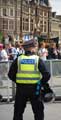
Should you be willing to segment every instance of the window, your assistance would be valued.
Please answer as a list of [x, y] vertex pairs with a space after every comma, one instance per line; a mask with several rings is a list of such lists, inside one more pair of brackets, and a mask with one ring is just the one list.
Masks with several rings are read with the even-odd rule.
[[41, 15], [42, 17], [43, 13], [43, 10], [40, 9], [39, 11], [39, 15]]
[[10, 11], [10, 16], [13, 16], [13, 8], [11, 8]]
[[9, 28], [10, 30], [14, 30], [14, 22], [15, 21], [11, 20], [9, 22]]
[[40, 24], [43, 25], [43, 20], [42, 21], [41, 19]]
[[31, 26], [31, 31], [33, 31], [33, 19], [31, 19], [31, 23], [30, 28]]
[[29, 29], [29, 22], [28, 18], [23, 18], [23, 29], [24, 31], [28, 31]]
[[1, 7], [0, 9], [0, 17], [1, 15]]
[[48, 17], [46, 16], [48, 16], [47, 12], [44, 12], [44, 16]]
[[14, 2], [14, 0], [2, 0], [2, 3], [6, 4], [10, 3], [8, 4], [13, 4]]
[[2, 3], [6, 4], [7, 2], [7, 0], [3, 0]]
[[44, 32], [48, 31], [46, 30], [47, 28], [47, 23], [48, 22], [44, 21]]
[[24, 13], [29, 13], [29, 9], [27, 5], [27, 8], [26, 6], [22, 6], [22, 9]]
[[5, 0], [8, 2], [6, 3], [13, 4], [14, 2], [14, 0]]
[[18, 9], [17, 12], [17, 16], [20, 17], [20, 9]]
[[33, 8], [31, 8], [31, 14], [34, 15], [35, 15], [35, 12]]
[[44, 32], [46, 32], [46, 24], [44, 27]]
[[20, 21], [18, 19], [17, 24], [17, 30], [20, 31]]
[[7, 14], [7, 12], [6, 8], [3, 8], [3, 16], [6, 16]]
[[3, 29], [8, 29], [8, 20], [3, 18]]
[[43, 31], [43, 20], [40, 20], [40, 29], [42, 33]]
[[17, 1], [19, 8], [21, 4], [21, 1], [19, 0]]
[[3, 18], [0, 18], [0, 30], [4, 29], [3, 28]]
[[29, 29], [29, 22], [27, 18], [25, 20], [25, 30], [28, 31]]
[[14, 3], [14, 0], [9, 0], [11, 5], [12, 4]]

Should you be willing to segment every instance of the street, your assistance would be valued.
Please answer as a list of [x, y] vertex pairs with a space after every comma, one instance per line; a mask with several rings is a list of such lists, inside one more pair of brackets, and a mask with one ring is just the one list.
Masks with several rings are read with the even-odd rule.
[[[59, 102], [55, 103], [45, 103], [44, 107], [45, 105], [45, 119], [43, 120], [61, 120], [61, 103]], [[13, 108], [14, 104], [0, 104], [0, 120], [12, 120], [13, 116], [13, 111], [14, 109]], [[30, 104], [27, 104], [27, 106], [24, 113], [24, 119], [22, 120], [34, 120], [34, 118]]]

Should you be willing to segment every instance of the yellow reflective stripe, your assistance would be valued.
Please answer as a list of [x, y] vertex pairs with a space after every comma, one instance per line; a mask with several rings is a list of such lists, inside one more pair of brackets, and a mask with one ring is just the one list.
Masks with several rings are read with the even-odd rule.
[[35, 84], [39, 82], [38, 80], [31, 80], [33, 81], [29, 80], [16, 80], [16, 83], [23, 84]]
[[21, 77], [26, 78], [42, 78], [42, 75], [37, 73], [36, 74], [34, 73], [35, 74], [30, 73], [32, 74], [27, 73], [29, 74], [25, 73], [17, 73], [16, 76], [17, 77], [23, 78]]
[[34, 71], [34, 65], [28, 64], [23, 64], [19, 65], [21, 66], [21, 71]]

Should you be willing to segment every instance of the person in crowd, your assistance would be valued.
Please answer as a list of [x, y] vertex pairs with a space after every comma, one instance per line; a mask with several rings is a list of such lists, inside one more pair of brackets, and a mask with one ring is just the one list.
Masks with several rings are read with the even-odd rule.
[[25, 54], [25, 51], [23, 47], [23, 44], [19, 42], [19, 49], [18, 53], [19, 55], [24, 54]]
[[59, 43], [58, 46], [58, 59], [61, 59], [61, 43]]
[[50, 43], [50, 45], [48, 49], [48, 57], [46, 58], [51, 59], [58, 59], [58, 50], [56, 46], [56, 44], [57, 43], [54, 42]]
[[17, 51], [17, 54], [19, 54], [19, 41], [16, 41], [15, 43], [15, 47]]
[[16, 83], [16, 94], [15, 98], [14, 111], [14, 115], [13, 120], [23, 120], [23, 114], [28, 100], [31, 104], [34, 115], [34, 119], [37, 120], [44, 120], [44, 107], [43, 102], [40, 96], [40, 94], [41, 86], [46, 84], [49, 80], [50, 78], [50, 74], [47, 69], [44, 62], [40, 59], [38, 55], [36, 55], [37, 51], [37, 47], [38, 43], [33, 38], [32, 40], [26, 41], [23, 43], [24, 51], [25, 49], [25, 54], [23, 54], [19, 56], [15, 59], [11, 65], [8, 73], [8, 77], [14, 82]]
[[15, 47], [9, 42], [9, 43], [5, 45], [8, 57], [9, 60], [14, 60], [17, 56], [17, 51]]
[[8, 57], [7, 53], [5, 49], [5, 47], [1, 42], [0, 44], [0, 61], [8, 61]]
[[45, 45], [45, 42], [41, 42], [40, 45], [40, 47], [38, 51], [38, 54], [42, 60], [45, 60], [43, 61], [47, 60], [48, 52], [48, 51]]

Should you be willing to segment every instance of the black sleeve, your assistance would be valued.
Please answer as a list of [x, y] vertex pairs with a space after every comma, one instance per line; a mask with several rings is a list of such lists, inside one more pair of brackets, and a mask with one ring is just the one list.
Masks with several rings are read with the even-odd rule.
[[50, 78], [50, 74], [48, 70], [47, 69], [45, 62], [40, 59], [39, 60], [38, 68], [42, 75], [42, 77], [41, 81], [42, 85], [46, 84], [46, 82], [48, 82]]
[[18, 67], [17, 64], [17, 59], [15, 59], [11, 65], [9, 70], [8, 75], [9, 79], [13, 81], [14, 82], [16, 82], [16, 75]]

